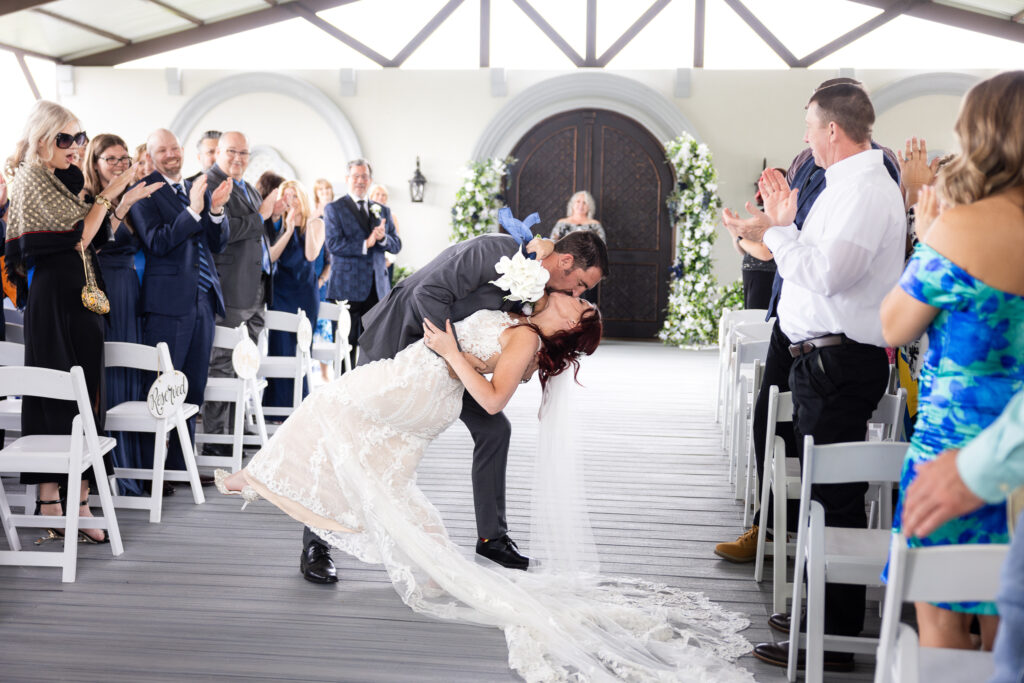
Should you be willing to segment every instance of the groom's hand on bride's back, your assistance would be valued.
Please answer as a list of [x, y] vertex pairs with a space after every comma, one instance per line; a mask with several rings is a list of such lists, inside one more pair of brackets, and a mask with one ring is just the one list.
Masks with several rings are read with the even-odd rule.
[[[462, 352], [463, 355], [473, 368], [480, 374], [488, 374], [493, 372], [495, 363], [488, 363], [467, 352]], [[446, 362], [447, 369], [451, 378], [458, 379], [457, 375], [451, 366], [451, 365]]]

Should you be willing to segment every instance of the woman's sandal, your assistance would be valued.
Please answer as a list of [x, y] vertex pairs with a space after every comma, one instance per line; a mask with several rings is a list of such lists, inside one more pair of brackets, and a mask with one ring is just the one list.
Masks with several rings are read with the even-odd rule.
[[[108, 544], [110, 541], [109, 535], [106, 529], [101, 529], [103, 535], [101, 539], [97, 540], [82, 530], [79, 530], [78, 535], [78, 542], [88, 544]], [[88, 507], [87, 496], [86, 501], [79, 504], [82, 507]], [[80, 524], [83, 519], [88, 519], [91, 517], [84, 517], [80, 515], [79, 518]]]
[[[47, 535], [39, 538], [35, 541], [35, 545], [39, 545], [51, 541], [65, 540], [65, 534], [63, 529], [52, 528], [45, 529]], [[78, 542], [88, 544], [105, 544], [110, 542], [109, 535], [106, 530], [103, 530], [103, 537], [100, 541], [92, 537], [84, 531], [80, 530], [78, 533]], [[66, 502], [66, 498], [62, 498], [55, 500], [36, 500], [36, 506], [34, 514], [39, 515], [42, 505], [62, 505]], [[80, 506], [88, 506], [88, 502], [82, 502]]]
[[[46, 535], [37, 539], [34, 545], [39, 545], [52, 540], [64, 540], [64, 530], [53, 528], [45, 528]], [[46, 505], [63, 505], [65, 498], [60, 498], [55, 500], [45, 500], [37, 499], [35, 509], [33, 515], [41, 515], [41, 506]]]

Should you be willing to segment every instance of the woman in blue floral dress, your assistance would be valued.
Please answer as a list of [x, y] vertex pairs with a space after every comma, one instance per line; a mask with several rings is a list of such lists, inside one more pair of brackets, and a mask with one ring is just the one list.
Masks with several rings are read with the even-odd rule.
[[[1024, 387], [1024, 269], [1024, 170], [1024, 72], [1008, 72], [978, 84], [966, 96], [955, 128], [963, 153], [939, 174], [938, 189], [925, 188], [918, 205], [918, 234], [921, 239], [899, 283], [883, 302], [881, 314], [885, 339], [892, 345], [907, 343], [927, 331], [929, 346], [921, 373], [917, 421], [904, 466], [894, 529], [899, 530], [904, 494], [922, 464], [935, 459], [942, 451], [959, 448], [995, 420], [1013, 395]], [[916, 603], [921, 646], [971, 649], [970, 621], [977, 615], [981, 624], [983, 646], [990, 650], [998, 622], [995, 603]], [[987, 505], [970, 514], [950, 520], [927, 537], [908, 539], [911, 546], [1008, 542], [1006, 505]], [[934, 221], [940, 199], [946, 208]]]

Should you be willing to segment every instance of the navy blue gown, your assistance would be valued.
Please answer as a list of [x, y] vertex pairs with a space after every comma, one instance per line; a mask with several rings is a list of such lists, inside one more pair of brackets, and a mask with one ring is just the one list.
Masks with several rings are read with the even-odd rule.
[[[301, 308], [310, 322], [312, 329], [316, 328], [320, 296], [317, 287], [316, 263], [305, 259], [305, 238], [297, 227], [275, 265], [274, 284], [274, 297], [271, 310], [295, 313]], [[292, 379], [270, 378], [263, 399], [263, 405], [280, 407], [291, 406], [293, 398], [293, 383]], [[268, 342], [269, 354], [273, 356], [291, 356], [295, 354], [296, 342], [293, 334], [270, 330]], [[308, 382], [303, 378], [303, 398], [308, 394]], [[280, 223], [276, 227], [280, 233]]]
[[[106, 341], [143, 343], [141, 321], [138, 309], [140, 282], [136, 268], [136, 255], [140, 245], [137, 236], [122, 224], [113, 238], [105, 242], [96, 242], [97, 256], [105, 285], [105, 292], [110, 302], [110, 311], [106, 318]], [[116, 467], [137, 468], [152, 468], [152, 437], [146, 442], [146, 434], [135, 432], [109, 433], [118, 443], [111, 455]], [[144, 383], [141, 371], [125, 368], [106, 368], [106, 408], [111, 407], [125, 401], [146, 399], [147, 388]], [[141, 481], [120, 479], [119, 486], [122, 495], [145, 495]], [[105, 219], [105, 227], [109, 232], [109, 219]]]

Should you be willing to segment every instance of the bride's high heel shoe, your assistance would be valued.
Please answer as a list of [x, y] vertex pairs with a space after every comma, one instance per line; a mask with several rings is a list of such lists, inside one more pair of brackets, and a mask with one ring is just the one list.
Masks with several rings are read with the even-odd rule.
[[251, 486], [245, 485], [240, 491], [228, 489], [224, 481], [232, 474], [222, 469], [217, 469], [214, 473], [214, 482], [217, 489], [221, 494], [228, 495], [242, 495], [244, 502], [242, 508], [243, 511], [249, 504], [258, 500], [259, 496], [255, 489]]

